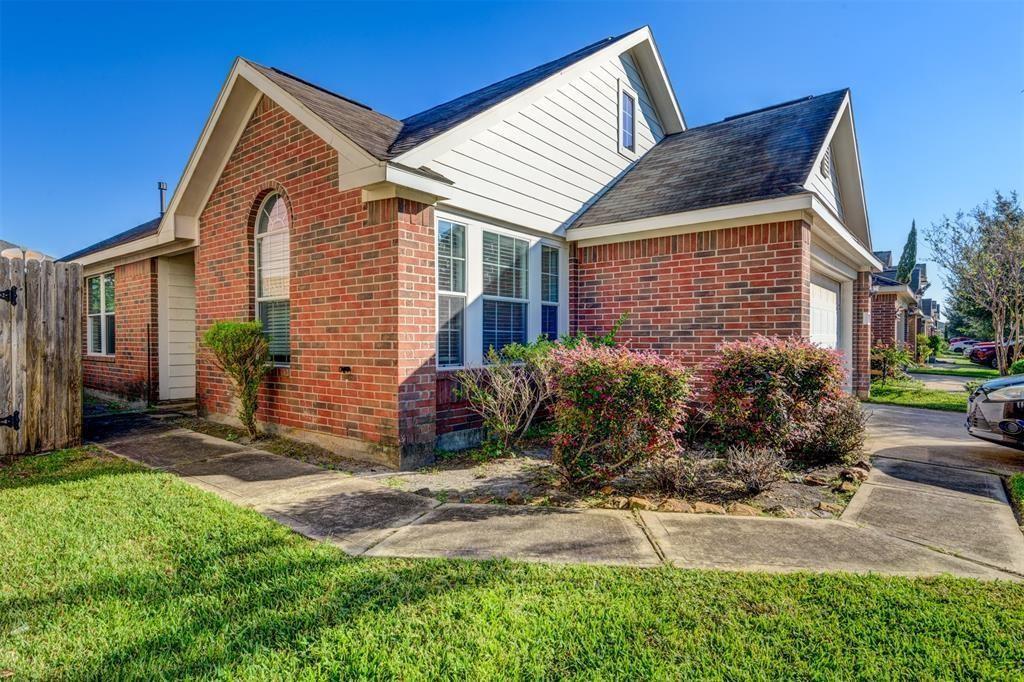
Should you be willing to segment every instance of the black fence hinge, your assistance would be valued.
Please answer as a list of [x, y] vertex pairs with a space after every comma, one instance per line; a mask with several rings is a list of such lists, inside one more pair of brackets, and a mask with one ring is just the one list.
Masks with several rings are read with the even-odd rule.
[[15, 430], [20, 430], [20, 411], [14, 411], [13, 413], [0, 419], [0, 426], [4, 426], [9, 427]]
[[0, 300], [5, 300], [9, 302], [12, 306], [16, 306], [17, 302], [17, 286], [12, 286], [8, 289], [4, 290], [0, 290]]

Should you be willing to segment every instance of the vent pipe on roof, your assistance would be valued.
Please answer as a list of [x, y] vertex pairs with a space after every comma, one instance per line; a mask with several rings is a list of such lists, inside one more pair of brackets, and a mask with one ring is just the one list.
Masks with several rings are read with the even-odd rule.
[[165, 212], [165, 193], [167, 189], [167, 184], [163, 181], [158, 181], [157, 185], [159, 193], [160, 201], [160, 215], [163, 216]]

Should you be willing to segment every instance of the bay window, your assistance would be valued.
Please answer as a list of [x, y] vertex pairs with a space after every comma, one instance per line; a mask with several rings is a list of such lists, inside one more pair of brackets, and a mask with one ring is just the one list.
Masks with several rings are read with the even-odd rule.
[[483, 265], [483, 352], [485, 356], [491, 347], [497, 352], [510, 343], [527, 343], [528, 269], [527, 263], [529, 244], [527, 240], [486, 231], [483, 235], [482, 261]]
[[436, 225], [437, 327], [436, 352], [437, 366], [442, 369], [478, 366], [484, 363], [490, 349], [500, 350], [510, 343], [527, 343], [542, 335], [552, 340], [568, 331], [568, 315], [564, 293], [567, 287], [565, 253], [555, 239], [535, 236], [469, 219], [453, 219], [439, 216]]
[[113, 271], [87, 278], [86, 283], [88, 295], [87, 312], [87, 347], [88, 353], [96, 355], [114, 355], [116, 350], [115, 297], [115, 279]]

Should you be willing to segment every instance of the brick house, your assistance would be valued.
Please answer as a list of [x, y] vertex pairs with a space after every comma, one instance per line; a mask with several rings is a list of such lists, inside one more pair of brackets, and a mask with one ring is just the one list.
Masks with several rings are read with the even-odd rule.
[[630, 315], [619, 337], [631, 346], [679, 354], [696, 364], [713, 356], [720, 342], [760, 334], [803, 336], [844, 352], [853, 392], [867, 392], [870, 276], [882, 266], [873, 256], [849, 90], [803, 98], [688, 130], [649, 29], [643, 28], [593, 45], [400, 121], [277, 69], [237, 59], [163, 216], [65, 257], [84, 264], [87, 292], [84, 349], [86, 387], [158, 400], [195, 399], [201, 411], [212, 419], [233, 420], [229, 387], [196, 341], [216, 319], [260, 319], [268, 333], [275, 365], [261, 396], [259, 418], [266, 428], [319, 443], [343, 453], [404, 468], [430, 461], [435, 448], [470, 443], [477, 426], [453, 394], [452, 370], [481, 364], [486, 347], [579, 330], [602, 334], [623, 311]]
[[872, 345], [895, 345], [906, 349], [912, 353], [916, 351], [918, 334], [933, 335], [937, 333], [939, 318], [939, 304], [931, 299], [926, 299], [922, 296], [929, 286], [926, 263], [915, 264], [908, 283], [900, 282], [897, 278], [897, 269], [892, 263], [892, 251], [878, 251], [873, 253], [883, 266], [883, 270], [872, 275], [872, 291], [871, 306], [872, 328], [871, 339]]

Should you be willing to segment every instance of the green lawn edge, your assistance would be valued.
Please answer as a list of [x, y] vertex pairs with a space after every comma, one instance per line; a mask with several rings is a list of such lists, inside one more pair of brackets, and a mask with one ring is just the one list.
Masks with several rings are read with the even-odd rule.
[[888, 382], [884, 384], [875, 382], [871, 384], [869, 397], [864, 401], [870, 403], [894, 405], [917, 408], [965, 413], [967, 408], [967, 392], [951, 392], [927, 388], [920, 383]]

